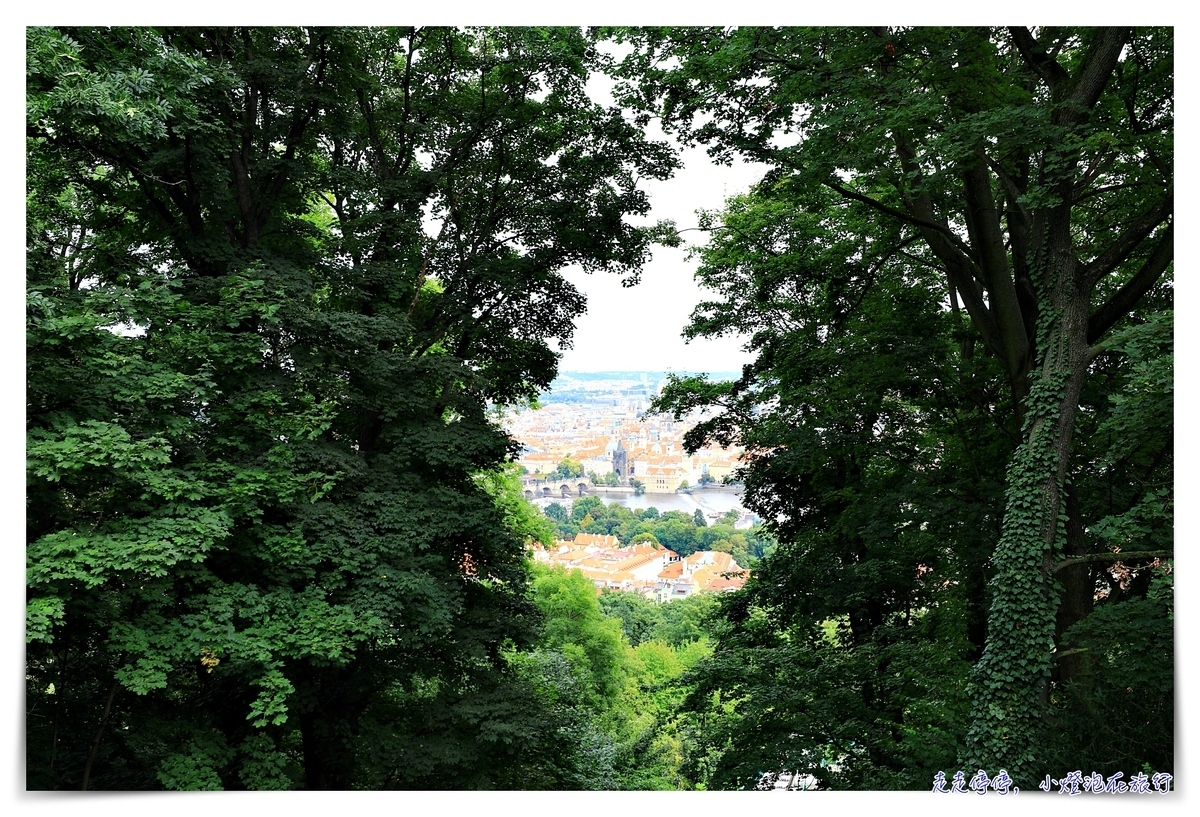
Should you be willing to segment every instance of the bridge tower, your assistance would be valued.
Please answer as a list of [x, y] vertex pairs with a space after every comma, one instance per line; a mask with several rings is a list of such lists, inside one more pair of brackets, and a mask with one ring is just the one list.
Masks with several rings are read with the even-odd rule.
[[628, 450], [624, 448], [623, 440], [618, 439], [618, 443], [616, 448], [613, 453], [613, 470], [621, 480], [623, 482], [633, 475], [634, 463], [633, 458], [629, 456]]

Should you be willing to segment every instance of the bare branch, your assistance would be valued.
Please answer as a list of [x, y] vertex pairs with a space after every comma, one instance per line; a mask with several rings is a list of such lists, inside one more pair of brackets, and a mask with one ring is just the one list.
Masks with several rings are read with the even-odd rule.
[[1047, 53], [1042, 45], [1038, 42], [1027, 28], [1023, 27], [1010, 27], [1010, 33], [1019, 53], [1029, 67], [1052, 87], [1068, 79], [1069, 75], [1055, 59]]
[[1093, 344], [1119, 320], [1134, 308], [1139, 300], [1156, 284], [1173, 260], [1173, 224], [1171, 224], [1160, 239], [1153, 252], [1134, 276], [1090, 317], [1088, 328], [1088, 342]]
[[1103, 252], [1088, 265], [1084, 273], [1086, 286], [1090, 287], [1130, 257], [1140, 243], [1173, 214], [1173, 188], [1170, 188], [1164, 197], [1156, 202], [1146, 211], [1136, 218], [1130, 226]]
[[1063, 559], [1051, 567], [1050, 573], [1055, 573], [1064, 568], [1079, 564], [1094, 562], [1115, 562], [1148, 560], [1158, 558], [1174, 558], [1173, 550], [1160, 550], [1158, 551], [1144, 551], [1112, 552], [1090, 554]]

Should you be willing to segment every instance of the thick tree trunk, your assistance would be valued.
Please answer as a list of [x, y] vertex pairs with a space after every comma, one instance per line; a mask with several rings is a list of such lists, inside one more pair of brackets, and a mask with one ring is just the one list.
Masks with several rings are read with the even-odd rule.
[[1039, 773], [1033, 753], [1037, 734], [1043, 727], [1062, 590], [1050, 568], [1063, 552], [1067, 538], [1065, 488], [1078, 403], [1087, 369], [1089, 300], [1071, 245], [1069, 204], [1048, 215], [1042, 254], [1035, 266], [1042, 284], [1037, 368], [1025, 401], [1026, 412], [1022, 444], [1009, 465], [1002, 535], [996, 554], [988, 643], [973, 673], [973, 707], [965, 767], [994, 773], [1004, 768], [1019, 785], [1029, 785]]
[[[1058, 683], [1066, 683], [1078, 677], [1083, 668], [1084, 655], [1080, 653], [1062, 654], [1062, 636], [1070, 627], [1087, 617], [1094, 608], [1095, 590], [1091, 563], [1080, 563], [1059, 569], [1055, 576], [1062, 585], [1062, 595], [1056, 619], [1055, 643], [1059, 650], [1051, 678]], [[1079, 505], [1072, 486], [1067, 485], [1065, 495], [1067, 517], [1064, 556], [1068, 557], [1085, 555], [1088, 551]]]
[[[1033, 752], [1047, 712], [1053, 653], [1062, 630], [1084, 613], [1086, 587], [1085, 570], [1056, 578], [1051, 568], [1066, 546], [1082, 546], [1078, 519], [1068, 525], [1066, 485], [1074, 427], [1088, 363], [1091, 276], [1079, 265], [1072, 239], [1072, 209], [1078, 153], [1065, 141], [1042, 160], [1039, 182], [1058, 200], [1031, 218], [1029, 276], [1038, 291], [1034, 375], [1024, 399], [1023, 441], [1010, 464], [1006, 482], [1006, 505], [1000, 543], [997, 547], [987, 646], [972, 675], [972, 716], [963, 768], [983, 769], [993, 774], [1004, 768], [1019, 786], [1027, 786], [1044, 772]], [[1012, 28], [1013, 43], [1032, 71], [1049, 87], [1055, 105], [1050, 117], [1055, 126], [1071, 129], [1086, 122], [1116, 66], [1130, 31], [1117, 28], [1097, 30], [1088, 42], [1084, 59], [1072, 75], [1046, 52], [1027, 29]]]
[[348, 790], [352, 788], [356, 763], [353, 735], [362, 708], [349, 692], [352, 683], [350, 670], [343, 668], [323, 673], [321, 678], [315, 682], [314, 707], [299, 716], [304, 760], [305, 790]]

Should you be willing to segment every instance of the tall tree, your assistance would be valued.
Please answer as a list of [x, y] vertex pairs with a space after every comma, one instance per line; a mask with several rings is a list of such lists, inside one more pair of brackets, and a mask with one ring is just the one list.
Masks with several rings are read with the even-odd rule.
[[[876, 280], [918, 264], [942, 278], [936, 290], [954, 316], [961, 316], [960, 357], [970, 361], [982, 350], [1000, 369], [1005, 403], [1019, 440], [1007, 470], [1004, 520], [993, 553], [986, 642], [973, 671], [971, 725], [961, 760], [965, 767], [1007, 771], [1026, 785], [1039, 773], [1035, 755], [1053, 688], [1077, 680], [1078, 658], [1053, 656], [1065, 633], [1091, 612], [1101, 566], [1117, 560], [1142, 568], [1170, 550], [1136, 546], [1117, 555], [1089, 532], [1088, 498], [1077, 496], [1094, 464], [1075, 456], [1075, 431], [1101, 356], [1116, 351], [1111, 333], [1149, 321], [1148, 309], [1169, 309], [1173, 234], [1173, 35], [1169, 29], [1005, 29], [661, 29], [615, 32], [636, 47], [623, 61], [627, 99], [660, 116], [688, 142], [705, 144], [721, 160], [739, 155], [771, 165], [759, 193], [820, 215], [822, 233], [848, 238], [846, 261], [860, 270], [825, 294], [851, 314]], [[1160, 431], [1156, 474], [1171, 473]], [[731, 388], [750, 389], [767, 361]], [[698, 333], [722, 328], [700, 315], [694, 327]]]
[[954, 763], [966, 712], [965, 684], [971, 660], [983, 646], [986, 617], [985, 566], [998, 531], [1003, 455], [1014, 431], [975, 404], [995, 399], [997, 367], [985, 358], [959, 369], [953, 319], [937, 302], [932, 271], [919, 265], [897, 268], [864, 287], [859, 270], [875, 265], [877, 247], [851, 230], [830, 234], [823, 211], [807, 212], [786, 194], [739, 197], [722, 214], [723, 229], [701, 251], [700, 278], [727, 300], [706, 304], [693, 329], [751, 334], [759, 354], [743, 385], [681, 380], [666, 387], [659, 404], [676, 413], [714, 404], [722, 411], [690, 432], [689, 447], [710, 439], [744, 446], [753, 458], [745, 473], [746, 503], [767, 519], [779, 540], [777, 554], [758, 566], [743, 592], [724, 603], [727, 624], [714, 659], [701, 667], [693, 705], [705, 713], [695, 771], [714, 787], [754, 787], [763, 772], [800, 771], [814, 775], [824, 786], [844, 788], [925, 788], [938, 769]]
[[[435, 779], [484, 786], [510, 781], [522, 744], [506, 732], [523, 677], [509, 672], [500, 650], [535, 637], [521, 522], [487, 479], [515, 449], [484, 409], [531, 398], [550, 384], [557, 363], [549, 341], [567, 342], [586, 300], [559, 272], [570, 263], [634, 278], [660, 230], [631, 224], [649, 205], [636, 180], [668, 176], [675, 159], [619, 114], [592, 103], [583, 88], [595, 57], [578, 31], [560, 29], [322, 28], [34, 29], [27, 32], [28, 292], [28, 783], [31, 788], [335, 788], [424, 785]], [[433, 751], [416, 751], [426, 729], [416, 711], [441, 713], [457, 725]], [[469, 748], [491, 743], [468, 778], [458, 777]], [[403, 765], [419, 755], [427, 773]]]

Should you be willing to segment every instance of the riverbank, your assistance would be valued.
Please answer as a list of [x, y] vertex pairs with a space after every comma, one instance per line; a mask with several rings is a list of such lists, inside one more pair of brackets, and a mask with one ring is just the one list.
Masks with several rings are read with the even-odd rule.
[[744, 485], [739, 485], [712, 484], [705, 486], [696, 486], [685, 489], [681, 489], [678, 493], [696, 494], [706, 494], [710, 493], [717, 494], [721, 493], [742, 494], [744, 491]]
[[[632, 510], [642, 510], [653, 506], [661, 512], [676, 510], [691, 514], [698, 509], [711, 520], [734, 509], [744, 514], [745, 510], [741, 504], [742, 495], [737, 486], [721, 486], [722, 490], [704, 489], [653, 494], [649, 492], [638, 494], [628, 487], [590, 486], [586, 496], [594, 496], [606, 503], [616, 503]], [[569, 510], [572, 504], [583, 497], [575, 496], [565, 498], [551, 496], [547, 497], [536, 497], [531, 501], [541, 509], [552, 503], [560, 504]]]

